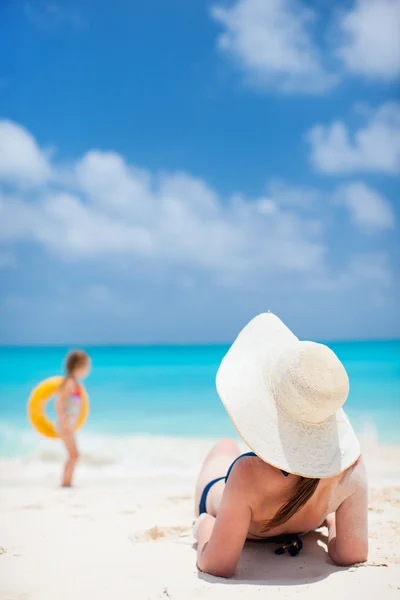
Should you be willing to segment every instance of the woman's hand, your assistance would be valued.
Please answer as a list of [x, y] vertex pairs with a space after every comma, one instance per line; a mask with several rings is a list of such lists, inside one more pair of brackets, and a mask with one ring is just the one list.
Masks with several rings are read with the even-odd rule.
[[201, 523], [205, 521], [209, 516], [211, 516], [206, 513], [202, 513], [194, 522], [192, 527], [192, 531], [193, 535], [197, 542], [198, 542], [199, 538], [198, 536]]

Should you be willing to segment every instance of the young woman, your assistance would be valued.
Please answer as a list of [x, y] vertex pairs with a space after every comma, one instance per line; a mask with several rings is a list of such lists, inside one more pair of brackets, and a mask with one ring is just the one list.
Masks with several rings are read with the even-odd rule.
[[329, 528], [328, 551], [332, 560], [339, 565], [349, 565], [365, 561], [368, 553], [367, 514], [367, 481], [358, 441], [342, 407], [348, 396], [349, 382], [345, 369], [334, 353], [322, 344], [300, 341], [273, 313], [264, 313], [255, 318], [243, 329], [223, 360], [217, 375], [217, 390], [226, 409], [240, 435], [252, 451], [242, 455], [235, 441], [225, 439], [215, 445], [206, 458], [196, 485], [196, 521], [194, 530], [197, 541], [197, 563], [200, 570], [220, 577], [230, 577], [235, 571], [246, 539], [257, 540], [286, 535], [287, 544], [282, 547], [295, 555], [303, 545], [298, 535], [317, 528], [325, 522]]
[[75, 432], [76, 419], [80, 411], [81, 403], [79, 380], [85, 378], [88, 374], [90, 370], [90, 358], [86, 353], [80, 350], [76, 350], [68, 354], [65, 363], [65, 368], [66, 374], [59, 391], [55, 406], [58, 420], [59, 433], [68, 453], [68, 457], [64, 467], [62, 482], [62, 487], [70, 487], [72, 483], [73, 474], [79, 457], [76, 443]]

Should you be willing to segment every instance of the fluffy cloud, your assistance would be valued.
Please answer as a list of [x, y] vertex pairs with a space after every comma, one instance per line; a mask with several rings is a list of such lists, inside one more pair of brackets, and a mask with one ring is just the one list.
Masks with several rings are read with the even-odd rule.
[[[388, 230], [394, 225], [394, 215], [386, 200], [374, 190], [361, 183], [355, 183], [327, 192], [277, 181], [270, 183], [261, 196], [250, 198], [237, 193], [226, 199], [203, 180], [184, 172], [153, 172], [133, 166], [116, 153], [91, 150], [77, 160], [66, 165], [54, 160], [50, 162], [31, 135], [18, 125], [10, 124], [19, 139], [28, 140], [37, 164], [46, 166], [40, 178], [33, 177], [30, 161], [22, 160], [17, 169], [9, 166], [0, 173], [0, 266], [5, 283], [0, 294], [0, 303], [5, 314], [0, 331], [3, 341], [75, 341], [84, 338], [93, 342], [131, 340], [227, 339], [235, 333], [238, 322], [268, 307], [290, 315], [298, 310], [303, 323], [306, 312], [312, 322], [321, 305], [320, 318], [345, 299], [370, 295], [378, 285], [385, 286], [385, 298], [394, 298], [396, 281], [382, 243], [387, 238], [376, 237], [365, 252], [365, 234]], [[344, 219], [354, 223], [350, 242], [337, 253], [337, 239]], [[61, 329], [52, 327], [52, 319], [60, 319]], [[193, 314], [209, 315], [209, 319], [193, 319]], [[177, 314], [182, 327], [176, 329]], [[215, 320], [216, 312], [225, 316]]]
[[311, 29], [316, 17], [315, 13], [297, 0], [238, 0], [229, 7], [215, 6], [211, 10], [212, 17], [224, 28], [218, 39], [219, 49], [238, 62], [252, 83], [264, 87], [273, 86], [287, 92], [294, 91], [317, 93], [330, 88], [335, 82], [335, 78], [325, 72], [317, 46], [312, 40]]
[[[324, 237], [326, 222], [331, 220], [340, 204], [346, 207], [353, 222], [364, 233], [373, 233], [394, 227], [394, 216], [389, 204], [379, 193], [360, 182], [341, 187], [331, 194], [323, 194], [315, 189], [294, 187], [282, 182], [270, 183], [264, 195], [252, 199], [236, 193], [229, 199], [222, 198], [203, 180], [184, 172], [156, 173], [130, 165], [118, 153], [91, 151], [67, 167], [56, 163], [50, 165], [30, 134], [15, 124], [11, 124], [13, 130], [33, 148], [37, 163], [47, 165], [41, 181], [26, 176], [32, 172], [26, 167], [13, 171], [14, 184], [10, 186], [10, 169], [0, 176], [0, 241], [6, 254], [3, 267], [11, 266], [13, 247], [21, 242], [38, 244], [51, 255], [67, 263], [89, 261], [97, 265], [111, 265], [113, 269], [122, 261], [126, 273], [132, 267], [155, 281], [161, 276], [191, 289], [197, 281], [209, 279], [221, 286], [250, 286], [268, 281], [297, 281], [312, 289], [328, 289], [331, 285], [338, 287], [352, 268], [351, 258], [341, 275], [330, 275], [328, 249]], [[93, 301], [105, 303], [107, 297], [104, 288], [95, 286], [91, 292]], [[358, 278], [366, 280], [363, 269]], [[373, 273], [379, 271], [379, 260]], [[1, 180], [9, 183], [1, 188]], [[368, 282], [373, 277], [369, 271]]]
[[[318, 23], [318, 12], [299, 0], [236, 0], [227, 5], [215, 5], [210, 14], [223, 30], [218, 37], [218, 48], [236, 63], [244, 74], [247, 82], [262, 89], [274, 88], [285, 92], [320, 93], [328, 91], [347, 75], [356, 73], [370, 79], [383, 80], [395, 79], [400, 73], [400, 0], [356, 0], [352, 7], [338, 14], [336, 10], [331, 10], [330, 17]], [[316, 24], [319, 30], [317, 39]]]
[[354, 182], [341, 187], [337, 192], [336, 197], [337, 201], [345, 206], [348, 210], [354, 223], [365, 233], [374, 233], [393, 228], [395, 223], [395, 217], [392, 208], [386, 199], [376, 191], [361, 182]]
[[371, 115], [368, 123], [359, 129], [352, 135], [347, 125], [342, 121], [338, 120], [326, 126], [318, 124], [305, 136], [311, 147], [310, 157], [313, 165], [318, 170], [329, 173], [342, 173], [358, 171], [378, 171], [393, 174], [400, 172], [400, 104], [392, 103], [385, 103], [377, 109], [375, 113]]
[[339, 25], [339, 29], [342, 34], [342, 41], [337, 53], [349, 71], [372, 78], [390, 80], [396, 78], [400, 73], [400, 0], [357, 0], [352, 10], [342, 15]]
[[0, 179], [19, 185], [26, 186], [43, 184], [50, 177], [51, 171], [47, 158], [44, 152], [40, 149], [32, 135], [24, 128], [8, 120], [4, 120], [0, 122]]
[[[119, 154], [90, 151], [67, 170], [54, 164], [43, 171], [42, 184], [39, 190], [13, 188], [0, 196], [0, 240], [8, 244], [30, 241], [40, 244], [52, 253], [68, 261], [124, 256], [148, 265], [163, 264], [167, 268], [200, 270], [226, 283], [235, 284], [260, 274], [272, 273], [281, 269], [294, 272], [307, 272], [323, 264], [325, 252], [321, 229], [312, 218], [306, 218], [285, 202], [279, 203], [277, 197], [246, 198], [238, 194], [224, 200], [204, 181], [184, 172], [155, 174], [127, 164]], [[48, 163], [30, 135], [17, 125], [11, 124], [12, 130], [34, 148], [37, 165]], [[19, 171], [21, 179], [26, 182], [28, 173], [33, 173], [24, 162]], [[45, 179], [51, 169], [52, 179]], [[286, 197], [294, 196], [286, 189]]]

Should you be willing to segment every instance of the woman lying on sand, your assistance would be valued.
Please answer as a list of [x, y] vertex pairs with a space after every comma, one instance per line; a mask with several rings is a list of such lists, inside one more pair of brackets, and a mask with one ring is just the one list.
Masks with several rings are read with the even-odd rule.
[[196, 515], [197, 563], [200, 570], [220, 577], [230, 577], [235, 571], [246, 539], [257, 540], [285, 535], [287, 544], [282, 547], [294, 556], [303, 544], [297, 534], [308, 532], [326, 523], [329, 529], [328, 550], [331, 559], [341, 566], [367, 561], [368, 548], [367, 521], [367, 481], [358, 441], [342, 407], [348, 396], [349, 384], [345, 369], [334, 353], [325, 345], [300, 340], [273, 314], [267, 313], [255, 318], [243, 329], [223, 360], [217, 375], [217, 390], [229, 415], [242, 438], [253, 451], [242, 455], [236, 443], [228, 438], [216, 444], [205, 459], [196, 485]]

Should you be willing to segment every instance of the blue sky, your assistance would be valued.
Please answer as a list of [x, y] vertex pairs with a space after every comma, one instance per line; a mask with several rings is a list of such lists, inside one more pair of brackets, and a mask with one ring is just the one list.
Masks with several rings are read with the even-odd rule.
[[0, 5], [0, 116], [0, 343], [95, 343], [214, 342], [230, 340], [253, 315], [271, 308], [301, 337], [323, 339], [393, 337], [400, 336], [399, 301], [400, 43], [398, 33], [400, 0], [337, 2], [302, 0], [202, 0], [149, 0], [145, 3], [97, 0], [17, 0]]

